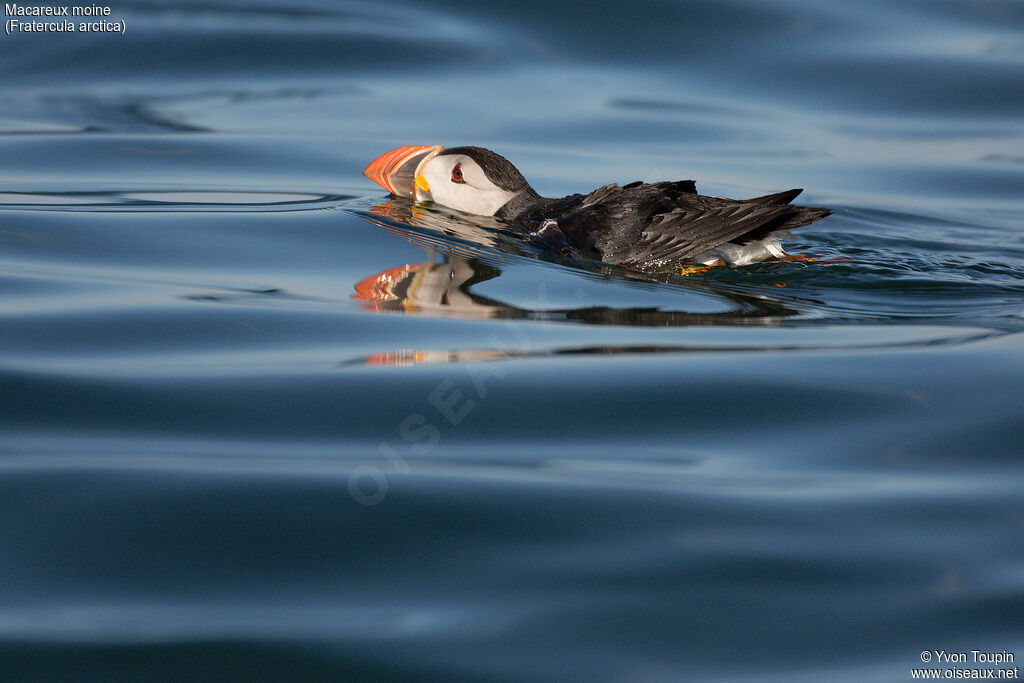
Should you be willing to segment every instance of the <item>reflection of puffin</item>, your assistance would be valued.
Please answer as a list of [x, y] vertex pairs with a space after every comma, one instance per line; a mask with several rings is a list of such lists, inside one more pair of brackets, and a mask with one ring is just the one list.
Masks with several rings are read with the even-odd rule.
[[362, 280], [355, 285], [356, 294], [352, 298], [362, 301], [365, 309], [377, 312], [397, 312], [471, 318], [494, 318], [509, 317], [506, 313], [508, 306], [472, 293], [470, 288], [477, 283], [497, 277], [501, 271], [477, 261], [460, 257], [445, 257], [440, 264], [432, 258], [427, 262], [390, 268]]
[[429, 259], [424, 262], [385, 269], [356, 283], [353, 297], [366, 311], [474, 319], [520, 319], [571, 322], [599, 325], [659, 326], [722, 325], [778, 325], [780, 320], [797, 313], [780, 301], [762, 294], [741, 293], [707, 283], [691, 282], [687, 287], [720, 297], [729, 307], [717, 312], [693, 312], [641, 306], [617, 307], [590, 305], [581, 308], [533, 305], [527, 308], [512, 302], [493, 298], [476, 291], [478, 285], [501, 277], [502, 270], [479, 259], [450, 252], [438, 253], [428, 248]]
[[789, 204], [802, 190], [797, 189], [747, 200], [697, 195], [693, 180], [604, 186], [586, 195], [577, 194], [558, 199], [542, 198], [508, 160], [487, 149], [476, 147], [413, 146], [395, 149], [375, 159], [363, 173], [394, 194], [419, 201], [431, 201], [464, 212], [501, 219], [533, 243], [567, 255], [585, 257], [642, 270], [661, 270], [688, 262], [711, 264], [722, 262], [739, 265], [787, 257], [774, 232], [804, 226], [830, 214], [828, 209], [793, 206]]

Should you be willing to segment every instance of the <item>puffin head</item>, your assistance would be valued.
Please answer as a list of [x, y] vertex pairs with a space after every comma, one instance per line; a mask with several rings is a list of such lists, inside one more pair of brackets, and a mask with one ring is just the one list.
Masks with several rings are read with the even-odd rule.
[[492, 217], [513, 199], [524, 194], [534, 197], [538, 196], [519, 171], [505, 158], [485, 148], [470, 146], [447, 148], [436, 146], [412, 146], [392, 150], [374, 160], [364, 171], [365, 175], [396, 195], [422, 202], [431, 201], [463, 212]]

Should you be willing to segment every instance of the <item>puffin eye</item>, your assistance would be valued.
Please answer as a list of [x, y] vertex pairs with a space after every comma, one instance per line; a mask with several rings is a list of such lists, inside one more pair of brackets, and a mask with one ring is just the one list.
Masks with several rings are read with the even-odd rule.
[[455, 183], [464, 184], [466, 183], [461, 168], [461, 162], [455, 165], [452, 170], [451, 175], [451, 181]]

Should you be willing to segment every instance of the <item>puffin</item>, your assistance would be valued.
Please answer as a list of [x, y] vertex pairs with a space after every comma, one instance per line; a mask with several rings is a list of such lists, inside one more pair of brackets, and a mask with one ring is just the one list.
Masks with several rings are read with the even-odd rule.
[[830, 209], [791, 205], [803, 189], [795, 189], [744, 200], [698, 194], [693, 180], [603, 185], [588, 194], [575, 194], [560, 198], [545, 198], [535, 191], [511, 161], [488, 149], [475, 146], [450, 147], [418, 145], [396, 148], [374, 159], [362, 173], [396, 196], [422, 203], [429, 202], [469, 214], [497, 219], [526, 244], [572, 258], [586, 258], [642, 271], [664, 271], [701, 265], [745, 265], [773, 260], [796, 260], [804, 257], [786, 254], [779, 240], [788, 230], [803, 227], [829, 215]]

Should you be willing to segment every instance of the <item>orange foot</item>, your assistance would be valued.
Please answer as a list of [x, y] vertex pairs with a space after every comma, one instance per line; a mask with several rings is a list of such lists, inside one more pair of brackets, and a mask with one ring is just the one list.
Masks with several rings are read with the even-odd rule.
[[[687, 276], [700, 274], [709, 270], [710, 266], [694, 264], [690, 264], [686, 265], [679, 265], [673, 273], [673, 274], [681, 276]], [[720, 261], [712, 265], [724, 265], [723, 261]]]
[[797, 253], [791, 253], [786, 256], [779, 259], [781, 261], [797, 261], [823, 263], [832, 263], [849, 262], [851, 259], [845, 257], [837, 256], [816, 257]]
[[797, 253], [790, 253], [785, 256], [780, 258], [779, 261], [793, 261], [812, 262], [818, 260], [816, 257], [807, 256], [803, 254]]

